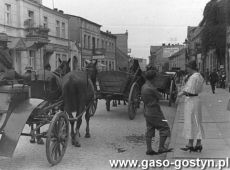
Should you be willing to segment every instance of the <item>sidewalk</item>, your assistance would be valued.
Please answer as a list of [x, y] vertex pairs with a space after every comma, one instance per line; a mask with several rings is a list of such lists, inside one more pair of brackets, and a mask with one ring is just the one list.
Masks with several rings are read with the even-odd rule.
[[[203, 116], [203, 123], [205, 134], [205, 138], [202, 142], [203, 146], [203, 149], [201, 153], [193, 152], [191, 153], [180, 150], [180, 148], [185, 146], [188, 142], [182, 137], [183, 123], [183, 113], [182, 109], [178, 108], [175, 119], [172, 131], [172, 136], [171, 140], [170, 147], [174, 148], [174, 152], [168, 153], [166, 159], [170, 160], [181, 159], [179, 160], [190, 159], [198, 159], [196, 158], [205, 159], [212, 159], [217, 160], [222, 159], [226, 159], [226, 157], [230, 157], [230, 111], [226, 111], [228, 101], [230, 97], [230, 93], [225, 90], [220, 88], [216, 89], [216, 94], [212, 94], [211, 91], [210, 86], [205, 85], [203, 93], [201, 95], [202, 106]], [[170, 168], [164, 168], [168, 170], [170, 169], [172, 170], [176, 167], [172, 167]], [[196, 170], [201, 168], [199, 168], [192, 168]], [[186, 169], [192, 169], [191, 167]]]

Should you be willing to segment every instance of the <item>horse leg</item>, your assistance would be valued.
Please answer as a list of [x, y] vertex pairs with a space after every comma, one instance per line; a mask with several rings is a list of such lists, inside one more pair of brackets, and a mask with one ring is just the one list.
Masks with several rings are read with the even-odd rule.
[[31, 126], [31, 133], [30, 131], [31, 136], [30, 143], [35, 143], [36, 141], [35, 140], [34, 133], [33, 129], [34, 131], [34, 125], [33, 124], [29, 125]]
[[89, 109], [87, 109], [86, 112], [85, 116], [86, 124], [86, 131], [85, 138], [90, 138], [90, 132], [88, 131], [90, 131], [89, 127], [89, 123], [90, 117]]
[[79, 133], [80, 135], [79, 131], [82, 121], [82, 117], [81, 117], [77, 120], [76, 131], [76, 132], [74, 136], [74, 146], [77, 147], [81, 147], [80, 140], [79, 136], [80, 137]]
[[[43, 145], [44, 143], [43, 139], [41, 137], [37, 137], [37, 144]], [[38, 128], [36, 132], [37, 135], [40, 135], [40, 128]], [[38, 126], [39, 126], [39, 124], [35, 125]]]
[[[71, 135], [72, 145], [74, 145], [74, 138], [75, 134], [74, 127], [75, 121], [73, 120], [70, 120], [71, 130]], [[70, 118], [71, 119], [73, 119], [73, 117], [72, 113], [68, 113], [68, 114]]]

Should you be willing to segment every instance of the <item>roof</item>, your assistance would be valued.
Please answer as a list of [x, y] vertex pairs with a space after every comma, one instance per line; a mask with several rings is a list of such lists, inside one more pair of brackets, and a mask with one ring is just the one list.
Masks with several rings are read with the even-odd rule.
[[69, 14], [64, 14], [70, 17], [73, 17], [78, 18], [85, 21], [100, 27], [103, 25], [101, 25], [89, 20], [82, 17]]
[[100, 31], [100, 33], [106, 36], [108, 36], [112, 38], [116, 38], [114, 39], [118, 38], [113, 34], [112, 34], [109, 32]]
[[154, 53], [159, 50], [162, 46], [151, 46], [150, 48], [150, 52], [151, 54]]

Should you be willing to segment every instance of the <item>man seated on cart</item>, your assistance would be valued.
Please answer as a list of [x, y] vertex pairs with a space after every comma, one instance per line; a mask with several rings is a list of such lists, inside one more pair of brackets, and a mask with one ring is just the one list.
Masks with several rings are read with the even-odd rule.
[[47, 86], [45, 90], [46, 90], [47, 94], [46, 95], [47, 99], [51, 101], [59, 99], [59, 98], [61, 95], [61, 85], [59, 77], [57, 76], [52, 72], [51, 73], [51, 68], [50, 64], [46, 64], [44, 67], [44, 69], [38, 71], [36, 75], [36, 80], [43, 81], [45, 82]]
[[[155, 87], [154, 88], [152, 80], [153, 81], [156, 75], [156, 72], [152, 70], [148, 70], [145, 75], [146, 81], [144, 85], [142, 86], [141, 95], [142, 99], [144, 103], [144, 117], [145, 115], [147, 129], [146, 134], [146, 139], [147, 149], [146, 154], [149, 155], [154, 155], [160, 153], [169, 152], [173, 150], [165, 147], [165, 143], [167, 138], [170, 137], [170, 129], [168, 124], [160, 107], [159, 102], [159, 101], [162, 97]], [[155, 129], [159, 131], [160, 137], [158, 152], [158, 153], [153, 150], [151, 145], [152, 141], [152, 137], [155, 137]]]

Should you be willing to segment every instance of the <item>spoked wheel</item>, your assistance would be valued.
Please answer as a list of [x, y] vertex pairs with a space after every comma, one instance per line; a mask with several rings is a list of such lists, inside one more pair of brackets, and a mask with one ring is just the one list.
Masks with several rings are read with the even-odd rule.
[[96, 99], [94, 99], [89, 108], [89, 110], [90, 116], [94, 116], [95, 112], [96, 112], [98, 100]]
[[46, 142], [46, 154], [48, 162], [52, 165], [55, 165], [59, 163], [62, 159], [65, 153], [67, 147], [69, 136], [69, 122], [67, 114], [64, 112], [58, 112], [60, 113], [56, 113], [52, 120], [50, 125], [48, 131]]
[[136, 111], [139, 105], [139, 88], [137, 83], [135, 82], [131, 87], [130, 94], [129, 92], [128, 105], [128, 111], [129, 119], [132, 120], [134, 119], [136, 115]]

